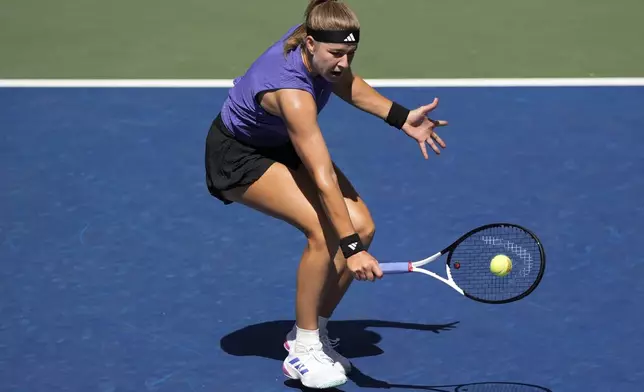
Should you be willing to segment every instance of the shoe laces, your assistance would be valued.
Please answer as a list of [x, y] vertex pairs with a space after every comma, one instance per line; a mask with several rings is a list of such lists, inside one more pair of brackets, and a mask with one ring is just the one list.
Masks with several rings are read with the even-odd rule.
[[320, 340], [324, 346], [327, 346], [333, 348], [337, 347], [339, 344], [340, 339], [338, 338], [334, 339], [330, 339], [326, 333], [320, 335]]
[[334, 362], [323, 350], [323, 345], [320, 343], [318, 343], [313, 345], [306, 347], [307, 353], [311, 355], [310, 356], [314, 358], [319, 362], [323, 363], [325, 362], [333, 364]]

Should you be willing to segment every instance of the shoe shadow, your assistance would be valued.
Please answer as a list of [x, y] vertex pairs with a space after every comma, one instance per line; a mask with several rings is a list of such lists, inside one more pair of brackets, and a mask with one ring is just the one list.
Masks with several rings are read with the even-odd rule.
[[[453, 329], [458, 322], [440, 325], [432, 325], [374, 320], [349, 320], [345, 321], [330, 321], [328, 325], [330, 337], [341, 339], [341, 353], [348, 358], [357, 358], [381, 355], [383, 351], [376, 345], [381, 341], [381, 337], [378, 333], [368, 330], [368, 328], [393, 328], [408, 329], [432, 332], [436, 334]], [[220, 346], [227, 354], [235, 356], [255, 356], [282, 361], [285, 357], [286, 353], [283, 347], [284, 338], [294, 325], [294, 320], [275, 320], [247, 326], [224, 336], [220, 341]]]

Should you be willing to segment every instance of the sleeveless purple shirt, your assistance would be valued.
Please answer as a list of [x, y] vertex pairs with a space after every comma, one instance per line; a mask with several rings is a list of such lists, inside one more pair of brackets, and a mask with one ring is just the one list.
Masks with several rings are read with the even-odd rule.
[[283, 48], [284, 42], [297, 26], [293, 26], [289, 31], [257, 58], [244, 75], [235, 79], [221, 110], [222, 121], [238, 140], [251, 145], [260, 147], [281, 145], [289, 142], [289, 137], [283, 120], [279, 117], [273, 115], [264, 110], [256, 99], [259, 93], [269, 90], [286, 89], [299, 89], [309, 92], [315, 99], [319, 113], [328, 102], [333, 86], [321, 76], [313, 77], [309, 74], [303, 62], [299, 47], [284, 56]]

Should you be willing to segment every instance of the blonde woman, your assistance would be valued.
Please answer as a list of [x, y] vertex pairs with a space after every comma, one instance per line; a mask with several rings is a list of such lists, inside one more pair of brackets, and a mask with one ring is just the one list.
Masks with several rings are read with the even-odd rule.
[[294, 27], [263, 53], [235, 83], [210, 129], [206, 141], [206, 181], [210, 193], [225, 204], [236, 202], [291, 224], [302, 232], [306, 239], [298, 270], [295, 306], [296, 323], [284, 342], [287, 351], [282, 370], [287, 377], [300, 380], [304, 386], [320, 389], [334, 387], [345, 383], [352, 364], [333, 348], [329, 341], [326, 323], [354, 279], [373, 281], [382, 277], [377, 260], [367, 252], [375, 232], [375, 225], [367, 207], [347, 178], [333, 162], [316, 118], [333, 93], [361, 110], [381, 118], [416, 141], [427, 160], [427, 143], [438, 155], [445, 144], [433, 130], [447, 122], [430, 120], [426, 115], [438, 105], [436, 98], [431, 104], [410, 110], [382, 96], [350, 69], [360, 41], [360, 25], [354, 12], [344, 3], [333, 0], [312, 0], [306, 9], [304, 23]]

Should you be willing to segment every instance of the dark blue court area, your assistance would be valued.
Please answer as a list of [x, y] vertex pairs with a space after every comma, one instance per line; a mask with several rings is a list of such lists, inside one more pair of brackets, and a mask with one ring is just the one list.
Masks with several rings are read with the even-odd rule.
[[[306, 240], [292, 227], [235, 204], [226, 207], [208, 194], [204, 180], [204, 138], [225, 97], [226, 89], [0, 89], [0, 390], [22, 392], [93, 392], [300, 391], [299, 383], [286, 382], [281, 370], [283, 336], [293, 323], [296, 267]], [[341, 338], [339, 350], [352, 360], [356, 369], [341, 391], [371, 390], [604, 392], [641, 390], [644, 379], [643, 242], [644, 224], [644, 88], [639, 87], [535, 88], [452, 88], [380, 89], [388, 96], [410, 106], [429, 103], [436, 95], [441, 101], [434, 117], [451, 121], [440, 133], [449, 147], [426, 162], [413, 139], [334, 98], [320, 118], [332, 156], [370, 206], [377, 228], [372, 254], [384, 262], [422, 259], [442, 249], [471, 228], [490, 222], [509, 221], [531, 228], [544, 242], [548, 262], [543, 282], [531, 296], [509, 305], [485, 305], [468, 300], [437, 280], [420, 274], [388, 276], [376, 283], [355, 282], [329, 327], [332, 336]], [[431, 268], [444, 274], [442, 263]]]

